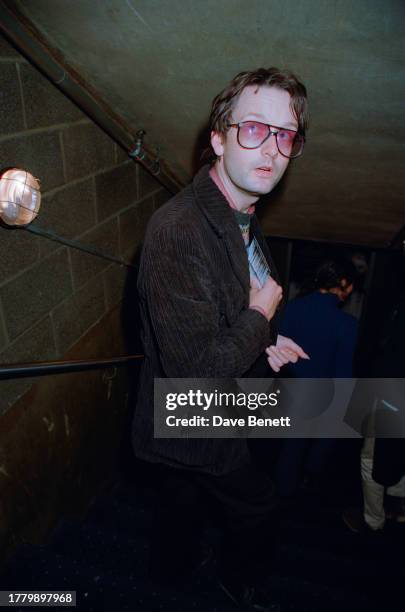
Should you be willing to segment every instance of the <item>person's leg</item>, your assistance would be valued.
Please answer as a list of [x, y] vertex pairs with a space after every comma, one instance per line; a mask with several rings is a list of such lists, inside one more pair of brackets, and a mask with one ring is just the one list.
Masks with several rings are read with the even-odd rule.
[[320, 482], [323, 475], [328, 475], [328, 469], [333, 457], [337, 450], [339, 445], [340, 440], [333, 438], [321, 438], [317, 439], [312, 439], [310, 442], [308, 453], [305, 464], [306, 475], [316, 481]]
[[405, 474], [396, 484], [387, 488], [386, 507], [386, 513], [387, 517], [397, 522], [404, 523], [405, 521]]
[[201, 559], [201, 554], [202, 511], [199, 487], [195, 485], [187, 473], [180, 470], [162, 467], [158, 474], [158, 483], [152, 536], [151, 541], [151, 571], [154, 578], [163, 581], [181, 580], [183, 575], [193, 570]]
[[387, 493], [388, 495], [398, 497], [405, 498], [405, 474], [399, 481], [398, 483], [394, 485], [387, 488]]
[[274, 486], [268, 475], [259, 471], [253, 462], [223, 476], [213, 476], [201, 475], [198, 480], [211, 497], [215, 499], [224, 529], [224, 546], [220, 562], [220, 573], [231, 582], [238, 584], [251, 580], [257, 581], [260, 575], [265, 576], [269, 571], [271, 559], [274, 551], [277, 528], [276, 523], [278, 506]]
[[297, 493], [303, 478], [304, 466], [308, 449], [311, 443], [311, 439], [297, 438], [293, 438], [283, 440], [278, 458], [277, 458], [274, 471], [274, 478], [277, 492], [281, 497], [286, 498], [290, 497]]
[[373, 480], [372, 476], [373, 466], [375, 438], [365, 438], [361, 454], [361, 470], [364, 505], [364, 520], [371, 529], [376, 530], [382, 529], [385, 523], [384, 500], [384, 487]]

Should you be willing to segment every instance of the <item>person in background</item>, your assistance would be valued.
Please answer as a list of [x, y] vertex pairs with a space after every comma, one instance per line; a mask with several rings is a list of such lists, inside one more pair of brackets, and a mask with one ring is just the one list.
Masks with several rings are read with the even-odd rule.
[[321, 263], [316, 270], [313, 279], [302, 288], [298, 297], [292, 300], [285, 307], [279, 333], [291, 335], [310, 355], [312, 359], [289, 364], [283, 372], [283, 376], [289, 376], [305, 378], [350, 378], [353, 374], [353, 359], [358, 331], [358, 323], [354, 317], [342, 311], [341, 308], [352, 292], [356, 271], [352, 263], [346, 260], [331, 259]]
[[[405, 437], [388, 437], [378, 436], [378, 423], [372, 422], [364, 441], [360, 457], [363, 500], [363, 508], [346, 508], [342, 516], [345, 525], [354, 532], [379, 533], [384, 530], [387, 518], [394, 522], [405, 523]], [[389, 424], [388, 419], [393, 421], [390, 427], [390, 436], [394, 433], [403, 436], [405, 417], [405, 364], [403, 356], [403, 349], [405, 341], [405, 284], [400, 289], [399, 296], [391, 311], [382, 333], [376, 355], [371, 366], [370, 377], [376, 379], [374, 391], [370, 398], [371, 418], [375, 421], [381, 412], [380, 423], [383, 432]], [[402, 269], [405, 273], [405, 262]], [[403, 284], [404, 273], [401, 278]]]
[[[352, 263], [344, 259], [340, 260], [323, 261], [317, 269], [311, 281], [302, 290], [299, 297], [295, 298], [286, 305], [280, 328], [282, 334], [291, 335], [311, 356], [310, 360], [302, 360], [287, 364], [282, 376], [306, 378], [351, 378], [353, 374], [353, 360], [358, 330], [358, 321], [351, 315], [341, 311], [341, 307], [352, 292], [356, 271]], [[304, 480], [316, 486], [326, 471], [326, 466], [336, 446], [336, 441], [332, 439], [307, 439], [297, 438], [283, 440], [275, 466], [274, 476], [278, 491], [282, 497], [287, 498], [295, 494]]]

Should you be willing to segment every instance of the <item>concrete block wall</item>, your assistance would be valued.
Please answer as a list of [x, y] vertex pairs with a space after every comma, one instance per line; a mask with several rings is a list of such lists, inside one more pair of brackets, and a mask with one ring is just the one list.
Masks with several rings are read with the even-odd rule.
[[[42, 206], [34, 225], [99, 248], [107, 253], [131, 261], [139, 248], [150, 214], [171, 195], [140, 166], [136, 164], [90, 119], [3, 39], [0, 43], [0, 168], [15, 166], [28, 170], [41, 180]], [[128, 269], [32, 234], [25, 230], [0, 228], [0, 365], [61, 358], [94, 325], [121, 300]], [[32, 384], [31, 380], [0, 381], [0, 414], [5, 412]]]
[[[99, 370], [0, 382], [0, 566], [22, 542], [42, 542], [63, 516], [82, 516], [92, 499], [112, 482], [125, 448], [129, 447], [129, 423], [133, 408], [129, 403], [129, 377], [137, 371], [120, 368], [113, 370]], [[4, 40], [0, 39], [0, 168], [15, 166], [25, 168], [41, 180], [43, 199], [35, 225], [70, 239], [94, 246], [114, 256], [132, 261], [141, 244], [149, 217], [170, 195], [157, 181], [126, 156], [109, 137]], [[133, 270], [32, 234], [23, 229], [10, 229], [0, 226], [0, 365], [58, 359], [72, 360], [111, 357], [126, 353], [125, 308], [133, 320], [133, 309], [127, 297], [133, 282]]]

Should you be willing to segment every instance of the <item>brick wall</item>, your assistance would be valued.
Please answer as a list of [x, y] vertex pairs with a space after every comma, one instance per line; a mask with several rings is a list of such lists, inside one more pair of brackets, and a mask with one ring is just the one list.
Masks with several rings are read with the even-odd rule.
[[[129, 160], [125, 153], [67, 98], [2, 38], [0, 44], [0, 168], [15, 166], [28, 170], [41, 180], [42, 206], [35, 224], [65, 237], [98, 247], [107, 253], [130, 260], [141, 243], [147, 221], [155, 208], [166, 200], [169, 195], [142, 167]], [[44, 360], [60, 358], [96, 323], [121, 300], [128, 269], [32, 234], [25, 230], [0, 228], [0, 364]], [[0, 414], [5, 412], [32, 384], [31, 380], [0, 381]]]

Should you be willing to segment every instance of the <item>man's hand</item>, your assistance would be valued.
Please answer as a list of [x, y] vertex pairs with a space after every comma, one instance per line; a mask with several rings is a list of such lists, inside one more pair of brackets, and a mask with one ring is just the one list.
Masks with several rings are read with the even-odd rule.
[[296, 363], [299, 358], [310, 359], [310, 358], [299, 345], [289, 338], [279, 335], [278, 334], [276, 345], [272, 345], [267, 348], [266, 351], [268, 358], [268, 362], [273, 371], [278, 372], [282, 366], [288, 363]]
[[264, 314], [269, 322], [274, 315], [274, 314], [282, 298], [282, 288], [270, 277], [261, 289], [257, 281], [253, 278], [251, 278], [251, 286], [250, 293], [249, 308], [257, 309]]

